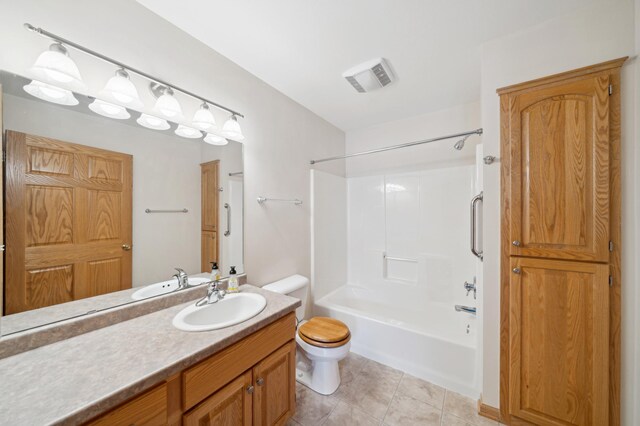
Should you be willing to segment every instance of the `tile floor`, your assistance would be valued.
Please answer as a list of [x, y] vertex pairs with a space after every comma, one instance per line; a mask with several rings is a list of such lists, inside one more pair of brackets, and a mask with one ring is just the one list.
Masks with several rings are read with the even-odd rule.
[[341, 387], [332, 395], [324, 397], [297, 383], [296, 394], [297, 407], [295, 416], [289, 421], [288, 426], [380, 426], [429, 425], [456, 426], [495, 426], [499, 423], [478, 415], [476, 401], [363, 357], [352, 353], [340, 363]]

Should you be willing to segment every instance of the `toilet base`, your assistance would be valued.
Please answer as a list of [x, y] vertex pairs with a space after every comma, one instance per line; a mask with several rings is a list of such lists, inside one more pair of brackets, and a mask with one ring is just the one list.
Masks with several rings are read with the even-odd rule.
[[339, 366], [337, 360], [319, 361], [312, 361], [303, 355], [301, 356], [299, 352], [297, 356], [296, 377], [296, 381], [316, 392], [323, 395], [331, 395], [338, 389], [340, 382]]

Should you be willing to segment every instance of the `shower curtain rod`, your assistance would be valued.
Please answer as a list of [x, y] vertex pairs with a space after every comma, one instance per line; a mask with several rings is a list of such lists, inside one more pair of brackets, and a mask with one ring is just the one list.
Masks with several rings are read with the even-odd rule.
[[309, 164], [313, 165], [317, 163], [336, 160], [365, 155], [388, 151], [403, 148], [424, 144], [437, 141], [468, 136], [475, 134], [482, 135], [484, 129], [480, 128], [475, 130], [461, 133], [444, 136], [406, 143], [387, 147], [345, 155], [325, 158], [316, 160], [311, 160]]

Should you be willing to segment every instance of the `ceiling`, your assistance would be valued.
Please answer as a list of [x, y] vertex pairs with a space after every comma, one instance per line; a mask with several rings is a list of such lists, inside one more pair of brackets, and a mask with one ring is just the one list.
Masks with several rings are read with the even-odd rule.
[[[146, 7], [341, 129], [349, 130], [416, 115], [478, 100], [480, 93], [480, 59], [481, 45], [488, 40], [505, 35], [604, 0], [321, 0], [220, 1], [202, 0], [137, 0]], [[384, 89], [364, 94], [357, 93], [341, 76], [342, 72], [355, 65], [377, 57], [383, 57], [390, 61], [398, 80]]]

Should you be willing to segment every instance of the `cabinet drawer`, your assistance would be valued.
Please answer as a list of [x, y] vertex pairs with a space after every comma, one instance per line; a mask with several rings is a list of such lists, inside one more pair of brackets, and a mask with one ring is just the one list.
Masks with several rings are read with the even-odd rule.
[[273, 352], [295, 337], [295, 315], [293, 312], [245, 338], [239, 342], [186, 370], [182, 375], [183, 397], [183, 410], [188, 410], [252, 367]]
[[107, 425], [111, 426], [118, 425], [128, 426], [133, 425], [139, 426], [144, 425], [163, 425], [167, 423], [167, 385], [163, 384], [138, 397], [100, 417], [88, 423], [91, 425]]

